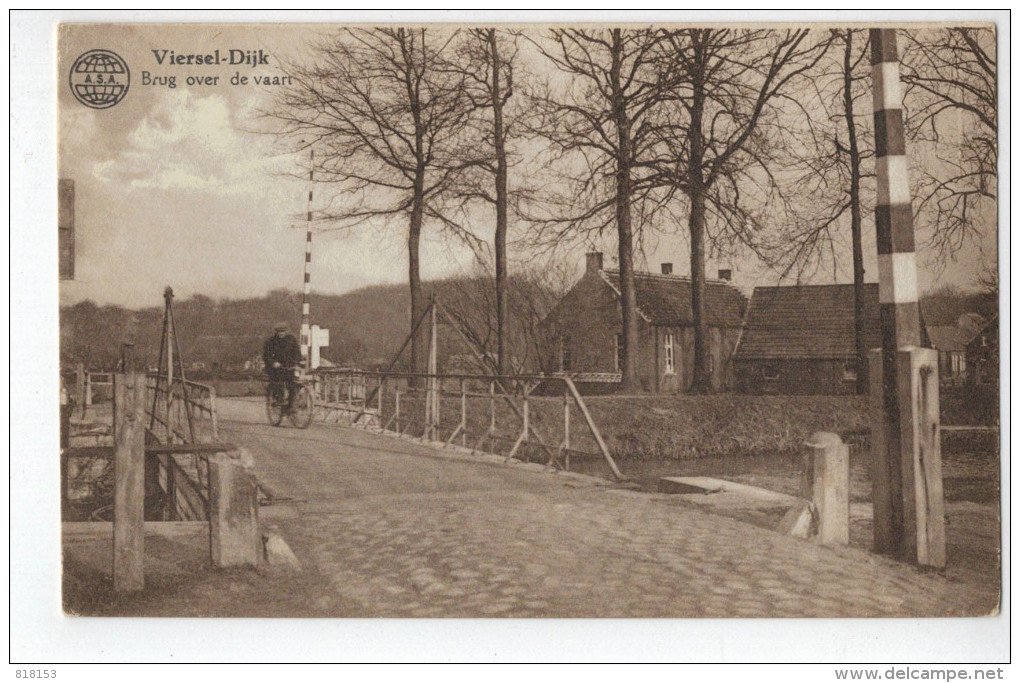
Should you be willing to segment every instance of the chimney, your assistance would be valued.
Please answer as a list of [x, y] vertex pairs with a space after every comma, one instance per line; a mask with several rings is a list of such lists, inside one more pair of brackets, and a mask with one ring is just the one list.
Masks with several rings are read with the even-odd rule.
[[671, 275], [673, 271], [673, 263], [661, 263], [661, 273], [664, 275]]
[[591, 252], [586, 254], [586, 274], [594, 274], [603, 269], [603, 254], [600, 252]]
[[732, 269], [718, 269], [718, 279], [728, 282], [732, 280]]

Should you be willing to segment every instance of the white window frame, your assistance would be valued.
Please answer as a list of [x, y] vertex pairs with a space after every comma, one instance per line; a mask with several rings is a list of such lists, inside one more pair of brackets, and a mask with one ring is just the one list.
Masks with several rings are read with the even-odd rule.
[[666, 333], [664, 341], [664, 353], [665, 375], [676, 375], [675, 356], [675, 339], [673, 333]]

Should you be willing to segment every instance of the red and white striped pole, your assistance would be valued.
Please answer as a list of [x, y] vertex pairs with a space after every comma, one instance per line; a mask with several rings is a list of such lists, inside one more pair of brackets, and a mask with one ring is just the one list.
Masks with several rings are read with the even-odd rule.
[[872, 381], [873, 536], [875, 551], [908, 558], [922, 565], [945, 566], [945, 546], [939, 434], [937, 353], [920, 347], [922, 339], [915, 245], [895, 29], [871, 29], [870, 33], [873, 86], [877, 200], [875, 212], [880, 308], [881, 350], [871, 354], [871, 376], [883, 382]]
[[310, 152], [308, 200], [306, 219], [306, 244], [304, 264], [302, 311], [300, 334], [300, 343], [303, 362], [306, 371], [311, 371], [311, 344], [310, 321], [310, 275], [312, 240], [312, 215], [314, 176], [314, 148]]

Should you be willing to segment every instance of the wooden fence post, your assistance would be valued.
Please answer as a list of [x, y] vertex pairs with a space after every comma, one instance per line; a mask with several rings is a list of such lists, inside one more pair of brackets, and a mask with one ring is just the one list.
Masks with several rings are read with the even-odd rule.
[[144, 514], [145, 380], [142, 374], [119, 374], [114, 378], [115, 400], [118, 406], [116, 427], [113, 551], [114, 590], [119, 593], [144, 589]]
[[904, 348], [897, 353], [897, 370], [901, 433], [904, 534], [904, 550], [909, 558], [919, 565], [942, 568], [946, 562], [944, 506], [941, 461], [938, 366], [938, 352], [932, 349]]
[[214, 565], [218, 567], [242, 566], [246, 565], [257, 566], [261, 553], [261, 540], [258, 519], [257, 482], [254, 470], [254, 459], [244, 448], [228, 453], [217, 453], [209, 456], [210, 551]]
[[824, 544], [849, 545], [849, 448], [835, 433], [815, 432], [805, 445], [805, 482], [807, 490], [804, 497], [812, 501], [818, 516], [818, 540]]
[[84, 365], [81, 361], [75, 364], [75, 400], [82, 410], [81, 416], [84, 417], [86, 408], [85, 397], [85, 374]]

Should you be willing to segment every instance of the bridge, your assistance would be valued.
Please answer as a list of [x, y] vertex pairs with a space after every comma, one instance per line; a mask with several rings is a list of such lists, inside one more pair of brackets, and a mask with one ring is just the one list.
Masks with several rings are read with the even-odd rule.
[[[170, 294], [167, 299], [166, 338], [157, 373], [114, 377], [114, 445], [69, 448], [66, 457], [118, 458], [116, 509], [131, 511], [112, 525], [65, 526], [65, 541], [112, 533], [114, 585], [137, 591], [143, 587], [143, 536], [154, 534], [198, 535], [215, 565], [266, 567], [282, 557], [291, 572], [315, 577], [288, 616], [477, 617], [825, 617], [986, 615], [998, 608], [998, 580], [930, 572], [850, 547], [828, 547], [707, 511], [673, 494], [639, 491], [628, 485], [570, 377], [438, 374], [431, 358], [429, 374], [322, 369], [309, 380], [316, 397], [315, 419], [306, 430], [268, 423], [264, 397], [218, 398], [212, 387], [185, 380], [175, 348]], [[142, 461], [145, 465], [145, 522], [142, 507]], [[244, 604], [231, 613], [245, 617]]]
[[831, 549], [686, 506], [668, 495], [635, 492], [612, 481], [477, 453], [468, 449], [378, 433], [375, 429], [318, 421], [306, 430], [269, 426], [260, 399], [218, 399], [220, 437], [247, 450], [254, 458], [256, 475], [267, 496], [260, 508], [263, 529], [282, 536], [306, 571], [325, 578], [315, 604], [365, 616], [400, 617], [618, 617], [939, 616], [984, 613], [996, 598], [979, 587], [964, 587], [937, 574], [923, 574], [910, 566], [853, 549]]

